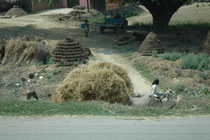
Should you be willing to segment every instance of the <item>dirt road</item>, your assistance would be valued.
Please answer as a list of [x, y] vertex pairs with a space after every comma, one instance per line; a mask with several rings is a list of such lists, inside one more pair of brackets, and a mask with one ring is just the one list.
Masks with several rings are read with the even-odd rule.
[[[98, 57], [99, 57], [105, 61], [110, 62], [114, 64], [119, 65], [124, 68], [128, 71], [128, 74], [132, 81], [134, 88], [134, 93], [138, 93], [145, 94], [149, 93], [151, 88], [150, 85], [150, 84], [146, 79], [141, 76], [139, 72], [132, 67], [121, 55], [117, 53], [114, 53], [112, 52], [116, 50], [108, 49], [98, 49], [94, 48], [93, 50], [96, 52]], [[105, 50], [105, 54], [104, 52]]]

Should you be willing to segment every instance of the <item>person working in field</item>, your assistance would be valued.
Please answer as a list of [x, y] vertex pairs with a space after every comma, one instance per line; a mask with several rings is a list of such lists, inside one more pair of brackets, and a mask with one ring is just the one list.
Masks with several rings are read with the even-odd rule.
[[85, 35], [88, 39], [89, 27], [89, 22], [90, 21], [86, 20], [84, 22]]
[[37, 101], [38, 99], [38, 97], [35, 91], [34, 85], [35, 86], [33, 79], [34, 78], [34, 74], [32, 73], [30, 73], [29, 76], [29, 78], [26, 84], [27, 86], [27, 99], [28, 101], [31, 97], [32, 95]]

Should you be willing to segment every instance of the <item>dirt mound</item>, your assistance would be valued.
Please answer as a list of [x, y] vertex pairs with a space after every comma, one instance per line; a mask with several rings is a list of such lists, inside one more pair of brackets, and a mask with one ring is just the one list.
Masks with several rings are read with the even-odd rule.
[[164, 51], [160, 43], [160, 41], [158, 37], [155, 33], [151, 32], [147, 35], [147, 36], [143, 42], [140, 46], [139, 51], [143, 56], [152, 56], [152, 52], [155, 51], [157, 51], [157, 53], [163, 53]]
[[2, 63], [4, 65], [8, 63], [13, 63], [18, 66], [22, 65], [23, 64], [28, 64], [32, 62], [33, 61], [43, 61], [43, 57], [45, 57], [49, 55], [49, 50], [48, 46], [44, 43], [43, 42], [27, 41], [23, 40], [26, 38], [16, 38], [14, 39], [10, 39], [7, 43], [5, 49], [5, 54]]
[[92, 55], [90, 49], [88, 48], [81, 47], [81, 45], [77, 42], [70, 38], [66, 37], [65, 40], [58, 42], [55, 48], [53, 49], [52, 54], [53, 60], [58, 63], [59, 66], [69, 66], [76, 65], [78, 63], [85, 63], [88, 58], [88, 57]]
[[17, 17], [27, 15], [27, 13], [21, 8], [12, 8], [4, 15], [6, 16]]
[[207, 35], [205, 43], [203, 47], [204, 51], [209, 54], [210, 54], [210, 29]]
[[92, 63], [77, 69], [71, 71], [64, 81], [63, 81], [58, 89], [56, 94], [53, 96], [53, 100], [57, 102], [65, 101], [70, 99], [75, 100], [81, 101], [86, 100], [103, 100], [112, 103], [118, 102], [119, 103], [125, 103], [129, 98], [133, 89], [133, 87], [130, 79], [127, 74], [127, 71], [124, 69], [111, 63], [105, 62], [102, 62], [98, 63]]
[[95, 17], [96, 16], [101, 15], [101, 13], [97, 11], [93, 10], [90, 10], [89, 14], [87, 11], [79, 10], [75, 10], [73, 11], [72, 11], [67, 14], [63, 14], [49, 15], [49, 17], [55, 20], [60, 22], [67, 21], [73, 21], [82, 22], [87, 19], [91, 17]]

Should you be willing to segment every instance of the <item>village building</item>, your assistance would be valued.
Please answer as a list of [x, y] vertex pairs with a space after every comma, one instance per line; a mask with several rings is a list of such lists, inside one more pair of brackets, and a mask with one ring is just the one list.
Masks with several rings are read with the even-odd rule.
[[61, 2], [53, 3], [55, 4], [50, 4], [45, 2], [41, 2], [38, 0], [21, 0], [22, 7], [25, 9], [25, 8], [29, 8], [28, 10], [31, 12], [35, 12], [48, 9], [57, 8], [66, 8], [67, 6], [67, 0], [62, 0]]
[[89, 8], [91, 9], [95, 9], [99, 11], [102, 11], [115, 8], [119, 8], [122, 4], [122, 0], [80, 0], [79, 2], [80, 6], [85, 6], [87, 9], [88, 5], [87, 3], [89, 2]]
[[29, 12], [35, 12], [48, 9], [57, 8], [66, 8], [67, 6], [67, 0], [62, 0], [59, 2], [55, 2], [57, 3], [50, 4], [46, 2], [41, 2], [38, 0], [4, 0], [6, 1], [13, 5], [17, 4], [18, 5], [26, 11]]

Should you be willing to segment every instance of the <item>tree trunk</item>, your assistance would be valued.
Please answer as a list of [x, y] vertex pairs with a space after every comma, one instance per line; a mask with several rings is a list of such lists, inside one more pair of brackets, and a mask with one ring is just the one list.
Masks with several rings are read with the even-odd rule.
[[151, 16], [153, 16], [153, 31], [157, 33], [159, 33], [164, 32], [168, 30], [168, 25], [170, 20], [172, 16], [173, 15], [168, 15], [157, 13], [155, 13]]
[[178, 1], [176, 0], [169, 0], [171, 1], [163, 0], [156, 1], [148, 0], [143, 0], [142, 3], [149, 11], [152, 14], [153, 18], [153, 31], [157, 33], [163, 32], [167, 31], [169, 22], [174, 13], [185, 3], [186, 3], [187, 0]]

